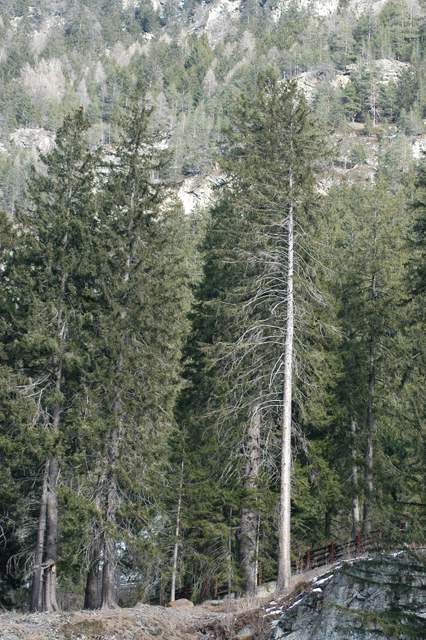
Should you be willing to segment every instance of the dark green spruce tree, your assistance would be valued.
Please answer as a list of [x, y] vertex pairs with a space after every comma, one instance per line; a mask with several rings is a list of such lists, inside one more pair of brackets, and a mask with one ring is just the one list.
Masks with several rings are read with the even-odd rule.
[[10, 293], [16, 308], [7, 346], [8, 356], [14, 368], [33, 390], [33, 396], [37, 396], [36, 413], [31, 420], [37, 426], [44, 457], [37, 498], [38, 512], [34, 545], [31, 605], [32, 610], [54, 610], [58, 608], [56, 593], [59, 525], [58, 502], [58, 483], [61, 465], [63, 439], [70, 426], [69, 421], [73, 404], [79, 401], [79, 376], [84, 358], [81, 333], [87, 320], [86, 312], [96, 296], [93, 284], [96, 271], [94, 247], [98, 236], [98, 224], [94, 214], [95, 159], [90, 152], [85, 135], [89, 125], [80, 109], [75, 115], [67, 117], [57, 134], [54, 151], [41, 158], [43, 170], [33, 172], [29, 185], [29, 207], [18, 211], [16, 219], [18, 241], [7, 265]]
[[425, 383], [426, 357], [425, 333], [426, 329], [426, 161], [424, 157], [417, 170], [415, 195], [412, 210], [414, 219], [410, 230], [408, 248], [408, 275], [409, 323], [404, 323], [404, 328], [409, 340], [409, 358], [406, 364], [404, 379], [405, 383], [404, 406], [405, 415], [409, 416], [412, 437], [404, 442], [407, 453], [408, 466], [406, 475], [407, 487], [403, 498], [404, 504], [400, 506], [408, 513], [417, 540], [421, 541], [424, 534], [426, 517], [426, 479], [425, 475], [426, 439], [425, 429], [426, 413], [426, 387]]
[[[96, 390], [96, 400], [105, 428], [94, 471], [97, 481], [93, 492], [98, 514], [94, 517], [90, 566], [86, 590], [86, 607], [112, 607], [116, 605], [115, 578], [119, 562], [125, 563], [127, 556], [144, 556], [143, 549], [157, 540], [159, 523], [167, 519], [162, 501], [167, 483], [167, 444], [172, 426], [175, 401], [180, 384], [181, 350], [189, 326], [187, 318], [191, 304], [191, 287], [195, 274], [194, 251], [191, 226], [164, 179], [168, 160], [160, 133], [152, 130], [151, 110], [133, 98], [120, 123], [121, 135], [108, 168], [100, 215], [105, 222], [105, 259], [102, 288], [106, 297], [106, 306], [99, 320], [97, 340], [97, 365], [91, 384]], [[98, 602], [95, 588], [96, 576], [101, 568], [101, 598]]]
[[231, 464], [234, 482], [241, 482], [243, 489], [240, 505], [239, 550], [245, 592], [254, 593], [257, 576], [262, 475], [271, 475], [278, 462], [281, 472], [281, 503], [279, 521], [279, 587], [288, 584], [290, 577], [291, 442], [295, 432], [292, 426], [313, 406], [312, 389], [318, 394], [325, 384], [315, 372], [321, 371], [323, 378], [327, 377], [327, 361], [324, 351], [323, 298], [318, 290], [318, 261], [311, 257], [316, 254], [321, 215], [315, 182], [321, 156], [319, 140], [308, 108], [294, 83], [282, 82], [267, 74], [259, 79], [255, 95], [243, 95], [235, 108], [225, 140], [223, 166], [229, 179], [221, 205], [214, 209], [207, 237], [211, 273], [218, 273], [206, 288], [201, 308], [205, 318], [206, 368], [214, 371], [210, 390], [198, 379], [207, 396], [217, 433], [234, 460]]
[[0, 303], [0, 480], [0, 524], [3, 542], [0, 554], [0, 599], [2, 606], [10, 606], [14, 607], [26, 604], [26, 593], [24, 588], [27, 577], [26, 566], [27, 557], [23, 548], [23, 541], [28, 542], [25, 532], [32, 529], [33, 522], [30, 514], [34, 500], [37, 500], [38, 485], [34, 486], [34, 478], [43, 462], [43, 440], [34, 419], [37, 411], [37, 394], [34, 394], [34, 387], [22, 371], [17, 370], [12, 353], [18, 325], [25, 326], [27, 314], [22, 303], [22, 292], [15, 289], [11, 271], [19, 238], [9, 218], [0, 211], [0, 268], [1, 274]]

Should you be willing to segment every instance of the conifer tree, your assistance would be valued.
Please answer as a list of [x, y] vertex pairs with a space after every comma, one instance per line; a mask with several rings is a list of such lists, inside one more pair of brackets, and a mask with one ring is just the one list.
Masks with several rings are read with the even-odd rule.
[[61, 460], [61, 442], [67, 429], [71, 405], [78, 399], [78, 377], [82, 356], [79, 332], [87, 320], [85, 316], [87, 301], [91, 304], [95, 264], [93, 260], [93, 247], [98, 231], [93, 209], [94, 171], [95, 162], [85, 139], [88, 122], [80, 109], [75, 115], [66, 118], [56, 137], [56, 146], [50, 154], [42, 157], [44, 171], [33, 173], [29, 185], [30, 206], [18, 212], [19, 240], [8, 268], [10, 273], [10, 286], [15, 295], [16, 314], [12, 341], [9, 347], [10, 358], [39, 395], [37, 415], [33, 418], [40, 428], [40, 438], [44, 443], [45, 459], [38, 503], [39, 507], [37, 532], [34, 553], [31, 604], [33, 610], [54, 610], [58, 608], [56, 596], [56, 575], [58, 551], [58, 482]]
[[336, 240], [335, 270], [338, 274], [336, 292], [339, 308], [342, 336], [340, 347], [341, 375], [337, 383], [337, 394], [342, 404], [343, 433], [338, 440], [344, 444], [346, 453], [339, 454], [346, 468], [351, 467], [349, 491], [352, 501], [352, 529], [354, 537], [362, 531], [367, 537], [375, 527], [386, 522], [389, 496], [381, 493], [391, 465], [392, 440], [395, 420], [403, 421], [399, 406], [394, 399], [401, 381], [400, 364], [406, 356], [407, 345], [400, 336], [400, 311], [403, 300], [404, 254], [402, 241], [408, 219], [404, 216], [405, 194], [403, 188], [392, 190], [383, 176], [379, 176], [375, 187], [355, 186], [330, 193], [331, 208], [336, 212], [340, 233]]
[[[227, 233], [235, 245], [222, 247], [222, 260], [238, 270], [239, 276], [226, 294], [226, 302], [234, 316], [232, 338], [218, 347], [230, 375], [233, 406], [245, 412], [248, 423], [245, 442], [248, 447], [245, 482], [248, 493], [252, 492], [259, 458], [260, 424], [281, 422], [281, 496], [279, 526], [279, 588], [288, 587], [291, 571], [290, 521], [291, 499], [291, 447], [293, 410], [295, 320], [297, 338], [303, 343], [302, 336], [308, 325], [312, 301], [320, 299], [314, 282], [315, 276], [308, 255], [315, 227], [315, 172], [320, 154], [317, 135], [305, 101], [298, 93], [295, 83], [280, 82], [270, 74], [259, 80], [255, 98], [243, 96], [234, 114], [227, 138], [224, 166], [229, 175], [230, 212]], [[247, 590], [254, 591], [253, 573], [248, 570], [255, 563], [256, 545], [256, 513], [251, 509], [243, 511], [241, 535], [244, 545]], [[309, 359], [300, 355], [299, 361], [306, 375]]]
[[409, 313], [409, 324], [404, 322], [405, 332], [409, 340], [408, 359], [404, 375], [406, 399], [404, 405], [406, 415], [410, 416], [410, 436], [401, 448], [409, 461], [409, 472], [405, 475], [408, 488], [405, 493], [405, 501], [409, 503], [413, 530], [415, 527], [417, 536], [422, 537], [425, 525], [426, 481], [424, 460], [426, 453], [426, 444], [424, 427], [426, 416], [425, 372], [426, 368], [426, 348], [424, 339], [426, 326], [426, 163], [424, 157], [417, 170], [415, 195], [412, 210], [414, 217], [410, 231], [408, 247], [409, 255], [408, 265]]
[[[92, 568], [96, 572], [102, 561], [102, 591], [100, 604], [88, 596], [86, 606], [114, 607], [116, 603], [115, 582], [119, 543], [131, 547], [140, 536], [145, 522], [148, 529], [161, 512], [161, 475], [166, 473], [168, 435], [172, 424], [175, 400], [180, 382], [180, 364], [182, 343], [188, 328], [187, 316], [191, 302], [191, 283], [195, 273], [194, 255], [189, 224], [164, 181], [167, 159], [160, 134], [150, 128], [151, 111], [134, 99], [123, 117], [120, 142], [114, 151], [106, 183], [101, 216], [105, 221], [105, 263], [102, 288], [106, 296], [106, 307], [99, 319], [97, 343], [97, 369], [93, 375], [92, 385], [99, 390], [98, 403], [106, 428], [97, 465], [98, 479], [95, 500], [99, 507], [95, 534], [92, 539]], [[88, 584], [87, 595], [92, 591]]]
[[24, 534], [32, 525], [31, 517], [32, 505], [38, 496], [33, 480], [44, 459], [43, 440], [33, 422], [37, 409], [38, 398], [33, 386], [23, 372], [19, 371], [13, 355], [17, 325], [25, 326], [27, 315], [23, 307], [22, 292], [16, 289], [12, 274], [18, 237], [10, 219], [0, 211], [0, 266], [1, 275], [0, 302], [0, 493], [0, 522], [3, 542], [0, 554], [0, 570], [2, 577], [0, 584], [0, 598], [4, 606], [11, 606], [25, 604], [21, 599], [26, 578], [25, 563], [26, 557], [22, 553], [22, 540], [26, 538]]

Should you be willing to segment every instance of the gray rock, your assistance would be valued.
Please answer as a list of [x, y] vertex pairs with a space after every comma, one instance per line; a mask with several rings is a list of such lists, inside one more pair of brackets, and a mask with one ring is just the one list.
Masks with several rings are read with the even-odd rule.
[[153, 626], [155, 625], [146, 628], [146, 629], [151, 636], [157, 637], [162, 635], [162, 631], [160, 627], [160, 626], [157, 625]]
[[253, 640], [255, 636], [255, 632], [253, 628], [249, 625], [246, 625], [245, 627], [238, 632], [236, 636], [236, 640]]
[[173, 608], [179, 609], [186, 608], [190, 608], [194, 607], [194, 603], [189, 600], [184, 598], [181, 598], [169, 603], [169, 606]]
[[257, 586], [256, 591], [256, 596], [259, 597], [266, 597], [271, 595], [275, 593], [276, 589], [276, 583], [277, 582], [274, 581], [266, 583]]
[[398, 553], [381, 555], [344, 564], [335, 574], [331, 574], [313, 583], [311, 590], [300, 596], [296, 602], [287, 609], [270, 634], [269, 640], [383, 640], [387, 638], [397, 638], [401, 640], [426, 640], [426, 556], [419, 552], [406, 551]]

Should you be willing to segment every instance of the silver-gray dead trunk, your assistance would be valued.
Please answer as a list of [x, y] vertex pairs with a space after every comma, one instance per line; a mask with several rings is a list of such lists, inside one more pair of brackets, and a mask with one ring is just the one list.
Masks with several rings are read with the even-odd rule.
[[282, 429], [281, 472], [280, 503], [279, 550], [277, 590], [283, 590], [289, 587], [291, 576], [291, 470], [292, 401], [293, 367], [294, 333], [294, 204], [292, 200], [293, 176], [290, 168], [289, 182], [290, 200], [287, 223], [288, 234], [287, 239], [288, 244], [287, 263], [287, 295], [286, 299], [287, 307], [285, 342]]

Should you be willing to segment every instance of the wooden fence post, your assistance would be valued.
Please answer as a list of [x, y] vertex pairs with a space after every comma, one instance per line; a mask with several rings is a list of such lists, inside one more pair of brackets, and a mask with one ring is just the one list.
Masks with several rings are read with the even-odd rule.
[[362, 550], [361, 532], [359, 531], [361, 530], [357, 529], [355, 535], [355, 547], [356, 553], [360, 553]]

